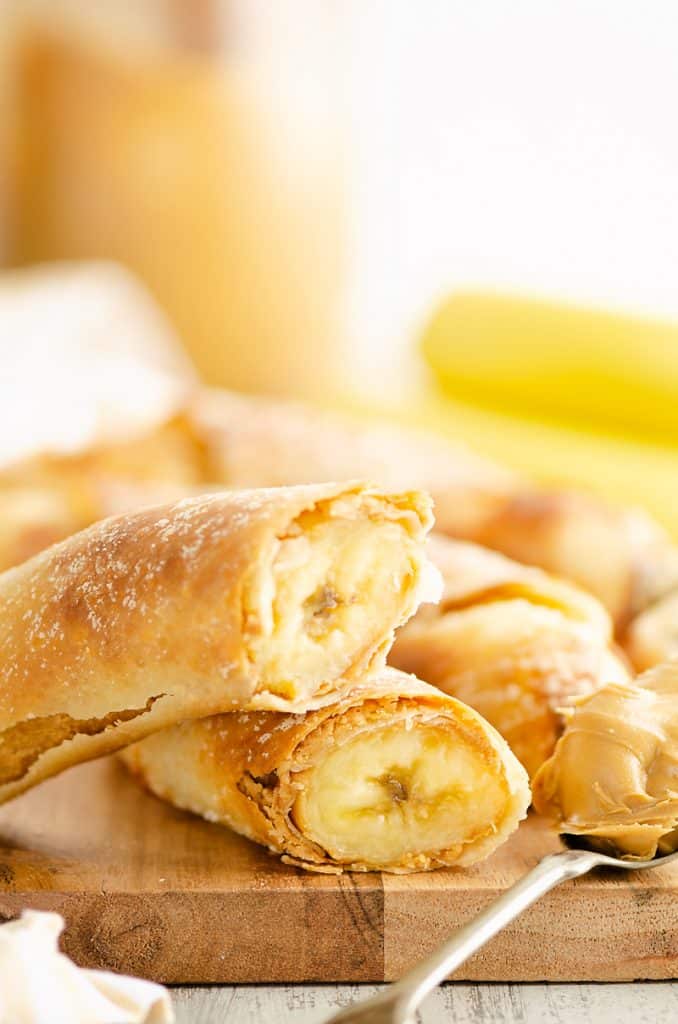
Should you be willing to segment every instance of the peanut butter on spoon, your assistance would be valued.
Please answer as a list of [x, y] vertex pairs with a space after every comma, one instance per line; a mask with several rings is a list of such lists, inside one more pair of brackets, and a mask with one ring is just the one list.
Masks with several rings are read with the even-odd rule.
[[568, 722], [551, 758], [542, 765], [533, 782], [533, 802], [537, 811], [556, 820], [560, 833], [587, 836], [588, 845], [626, 859], [647, 859], [678, 850], [678, 660], [672, 660], [646, 672], [633, 683], [615, 682], [574, 701], [566, 713]]

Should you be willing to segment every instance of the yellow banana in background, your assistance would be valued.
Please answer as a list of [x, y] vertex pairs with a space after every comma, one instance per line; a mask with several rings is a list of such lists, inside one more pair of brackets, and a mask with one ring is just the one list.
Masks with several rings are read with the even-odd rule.
[[467, 293], [450, 297], [430, 320], [422, 339], [422, 352], [441, 388], [397, 411], [398, 418], [465, 441], [477, 449], [545, 482], [587, 488], [609, 499], [646, 508], [678, 537], [678, 326], [519, 298]]
[[635, 437], [646, 436], [662, 443], [678, 441], [678, 325], [549, 302], [482, 293], [456, 293], [436, 311], [422, 337], [423, 354], [439, 380], [453, 395], [515, 413]]

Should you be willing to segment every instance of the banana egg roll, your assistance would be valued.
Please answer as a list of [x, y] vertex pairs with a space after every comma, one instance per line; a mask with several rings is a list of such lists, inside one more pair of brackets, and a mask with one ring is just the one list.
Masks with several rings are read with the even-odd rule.
[[210, 479], [233, 486], [283, 485], [362, 476], [389, 487], [415, 486], [433, 494], [438, 532], [498, 550], [510, 557], [572, 580], [598, 598], [610, 612], [619, 635], [639, 612], [665, 594], [678, 589], [678, 551], [664, 530], [642, 511], [617, 507], [587, 493], [546, 489], [464, 447], [426, 431], [367, 422], [284, 401], [202, 389], [188, 404], [186, 416], [195, 438], [204, 448], [205, 469]]
[[125, 487], [147, 489], [150, 493], [168, 486], [175, 486], [179, 498], [204, 491], [202, 456], [200, 448], [182, 419], [177, 417], [139, 436], [101, 442], [73, 452], [41, 452], [0, 467], [0, 494], [15, 488], [26, 490], [33, 488], [58, 494], [68, 501], [83, 527], [104, 516], [108, 492]]
[[609, 616], [594, 598], [570, 584], [472, 544], [435, 536], [429, 540], [429, 555], [443, 574], [444, 590], [440, 605], [422, 607], [417, 615], [399, 631], [388, 662], [423, 679], [475, 708], [500, 731], [531, 776], [552, 752], [563, 724], [558, 709], [568, 695], [586, 693], [605, 682], [630, 678], [624, 662], [610, 647], [612, 630]]
[[652, 669], [633, 682], [611, 684], [586, 697], [578, 699], [567, 710], [568, 724], [550, 759], [541, 768], [534, 781], [534, 805], [537, 811], [555, 820], [560, 833], [585, 836], [588, 843], [606, 853], [631, 859], [645, 859], [678, 850], [678, 662], [672, 661]]
[[546, 491], [525, 484], [517, 493], [500, 497], [487, 517], [478, 519], [466, 533], [466, 538], [487, 547], [495, 549], [520, 562], [536, 565], [549, 572], [566, 577], [596, 596], [610, 613], [618, 635], [622, 636], [629, 623], [648, 606], [678, 587], [678, 550], [662, 527], [640, 509], [617, 507], [589, 494], [569, 491]]
[[225, 825], [282, 855], [286, 862], [312, 871], [419, 871], [448, 865], [469, 865], [489, 855], [513, 831], [525, 814], [531, 798], [526, 773], [499, 734], [472, 709], [412, 677], [386, 668], [327, 706], [299, 715], [271, 712], [235, 712], [184, 723], [156, 733], [119, 754], [133, 773], [156, 794], [178, 806]]
[[233, 487], [274, 486], [353, 478], [370, 479], [387, 488], [421, 488], [434, 495], [437, 530], [457, 535], [472, 531], [477, 523], [491, 517], [497, 507], [523, 483], [517, 474], [486, 459], [464, 446], [426, 431], [344, 415], [296, 402], [239, 394], [221, 389], [200, 389], [185, 411], [188, 429], [202, 449], [207, 479]]
[[0, 802], [76, 762], [104, 754], [178, 721], [245, 706], [296, 711], [332, 699], [333, 691], [383, 664], [395, 631], [424, 599], [438, 599], [439, 577], [425, 556], [423, 540], [431, 522], [430, 500], [419, 492], [388, 495], [358, 484], [326, 484], [318, 486], [211, 494], [131, 513], [97, 523], [0, 576]]

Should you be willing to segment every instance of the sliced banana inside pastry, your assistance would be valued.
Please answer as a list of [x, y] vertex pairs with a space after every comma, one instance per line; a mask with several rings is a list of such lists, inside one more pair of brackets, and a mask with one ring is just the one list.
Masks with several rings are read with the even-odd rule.
[[530, 803], [527, 775], [500, 736], [473, 710], [408, 675], [386, 669], [331, 705], [300, 715], [237, 712], [188, 723], [154, 734], [120, 754], [127, 765], [157, 795], [233, 829], [283, 855], [287, 862], [315, 871], [365, 870], [414, 871], [456, 864], [471, 864], [487, 856], [515, 829]]
[[439, 606], [425, 606], [399, 633], [389, 659], [393, 665], [410, 672], [474, 707], [498, 729], [531, 775], [535, 772], [552, 751], [563, 724], [558, 709], [567, 696], [588, 692], [605, 682], [629, 679], [628, 669], [611, 647], [611, 621], [600, 603], [572, 585], [471, 544], [434, 537], [429, 541], [429, 554], [443, 574], [444, 594]]
[[615, 683], [576, 701], [567, 712], [569, 722], [552, 756], [541, 768], [534, 781], [534, 804], [537, 811], [555, 819], [561, 833], [587, 836], [587, 841], [604, 852], [633, 859], [646, 859], [678, 849], [678, 661], [663, 664], [639, 677], [634, 683]]
[[182, 720], [244, 707], [300, 710], [331, 700], [333, 693], [382, 664], [396, 628], [413, 613], [421, 599], [438, 597], [439, 578], [425, 557], [423, 539], [432, 520], [429, 499], [418, 493], [387, 495], [357, 484], [326, 484], [314, 486], [212, 494], [145, 509], [100, 522], [0, 576], [0, 802], [72, 764], [104, 754]]

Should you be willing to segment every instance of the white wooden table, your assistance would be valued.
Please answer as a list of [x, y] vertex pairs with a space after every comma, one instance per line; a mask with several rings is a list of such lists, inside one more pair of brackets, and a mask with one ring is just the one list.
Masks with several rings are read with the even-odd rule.
[[[418, 1019], [418, 1024], [540, 1024], [672, 1024], [678, 1021], [678, 983], [655, 982], [611, 985], [580, 984], [526, 985], [484, 984], [448, 984], [430, 997]], [[377, 990], [377, 986], [317, 985], [281, 985], [277, 986], [219, 986], [172, 989], [179, 1024], [323, 1024], [331, 1014], [355, 998], [366, 997]]]

